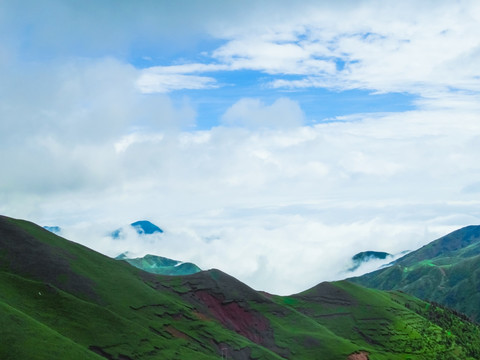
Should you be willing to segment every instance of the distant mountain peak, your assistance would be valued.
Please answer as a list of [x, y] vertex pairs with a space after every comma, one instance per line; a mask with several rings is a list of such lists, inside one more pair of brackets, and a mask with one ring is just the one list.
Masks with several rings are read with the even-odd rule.
[[348, 271], [352, 272], [359, 268], [362, 264], [368, 262], [372, 260], [384, 260], [390, 257], [393, 257], [393, 255], [386, 252], [372, 251], [364, 251], [356, 254], [352, 257], [353, 264], [352, 267], [348, 269]]
[[132, 258], [130, 253], [127, 251], [114, 258], [117, 260], [123, 260], [136, 267], [147, 272], [165, 275], [187, 275], [196, 273], [202, 271], [199, 267], [193, 263], [174, 260], [156, 255], [148, 254], [143, 257], [138, 257]]
[[358, 261], [364, 261], [371, 258], [378, 259], [385, 259], [389, 256], [393, 256], [392, 255], [386, 252], [372, 251], [363, 251], [365, 252], [360, 252], [353, 256], [351, 260]]
[[147, 235], [157, 233], [163, 233], [164, 231], [160, 228], [154, 224], [149, 221], [145, 220], [141, 220], [130, 224], [137, 232], [139, 234], [145, 234]]
[[133, 254], [131, 252], [127, 251], [124, 252], [115, 257], [116, 260], [123, 260], [127, 259], [132, 258]]
[[43, 228], [55, 234], [60, 234], [61, 232], [61, 228], [58, 226], [43, 226]]
[[[161, 228], [151, 222], [147, 220], [140, 220], [135, 222], [134, 222], [129, 225], [131, 227], [140, 235], [144, 235], [161, 234], [164, 232]], [[123, 236], [123, 232], [124, 232], [123, 228], [119, 228], [110, 234], [112, 238], [117, 239], [121, 238]]]

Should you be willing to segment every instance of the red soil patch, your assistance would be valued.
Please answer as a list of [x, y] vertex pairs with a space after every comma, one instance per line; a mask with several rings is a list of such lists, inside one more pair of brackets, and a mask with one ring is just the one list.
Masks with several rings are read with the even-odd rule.
[[167, 331], [173, 336], [177, 338], [189, 339], [189, 336], [182, 332], [170, 325], [166, 326], [165, 325], [165, 330]]
[[223, 301], [217, 298], [206, 291], [201, 290], [194, 293], [207, 307], [213, 316], [224, 326], [236, 332], [254, 342], [258, 344], [263, 344], [265, 341], [264, 335], [269, 329], [269, 323], [267, 319], [260, 314], [253, 311], [250, 311], [242, 307], [236, 302], [223, 303]]
[[347, 359], [348, 360], [369, 360], [368, 353], [369, 352], [361, 351], [349, 355]]

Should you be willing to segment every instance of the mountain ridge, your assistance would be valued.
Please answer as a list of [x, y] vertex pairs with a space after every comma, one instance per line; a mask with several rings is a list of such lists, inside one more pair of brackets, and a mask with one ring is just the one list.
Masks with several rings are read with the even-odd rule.
[[[210, 270], [184, 276], [168, 276], [151, 274], [62, 238], [30, 222], [0, 216], [0, 306], [3, 323], [0, 333], [2, 339], [8, 335], [9, 342], [0, 345], [0, 358], [5, 359], [29, 358], [40, 359], [51, 349], [55, 350], [50, 358], [65, 359], [65, 348], [69, 349], [71, 359], [206, 359], [217, 359], [225, 352], [229, 358], [240, 360], [260, 359], [347, 359], [354, 354], [368, 354], [374, 359], [423, 359], [438, 354], [463, 359], [478, 357], [480, 329], [471, 323], [452, 315], [449, 335], [441, 323], [434, 323], [433, 318], [448, 320], [449, 312], [435, 307], [433, 316], [429, 316], [426, 308], [434, 306], [405, 294], [368, 289], [345, 281], [324, 284], [300, 294], [288, 297], [273, 295], [257, 291], [219, 270]], [[22, 334], [34, 334], [44, 328], [45, 342], [29, 342]], [[83, 282], [83, 286], [76, 288], [77, 281]]]
[[477, 322], [480, 322], [480, 310], [477, 305], [480, 304], [480, 225], [471, 225], [452, 232], [423, 246], [419, 249], [411, 252], [394, 262], [390, 267], [382, 269], [357, 277], [347, 280], [369, 287], [384, 290], [400, 290], [418, 297], [422, 299], [436, 302], [468, 315]]
[[201, 269], [196, 265], [190, 262], [184, 262], [150, 254], [148, 254], [143, 257], [129, 258], [126, 253], [122, 253], [114, 259], [127, 262], [132, 265], [142, 270], [156, 274], [165, 275], [184, 275], [193, 274], [201, 271]]

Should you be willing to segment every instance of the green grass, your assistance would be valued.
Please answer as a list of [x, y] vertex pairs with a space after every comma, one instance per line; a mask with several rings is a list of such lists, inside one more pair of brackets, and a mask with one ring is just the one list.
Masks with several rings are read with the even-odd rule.
[[[404, 359], [408, 356], [413, 359], [433, 358], [437, 356], [444, 358], [451, 356], [455, 358], [468, 358], [467, 353], [463, 349], [464, 344], [455, 337], [445, 338], [446, 331], [440, 326], [429, 319], [421, 312], [412, 311], [406, 304], [414, 304], [418, 307], [429, 305], [415, 298], [399, 293], [387, 293], [382, 291], [367, 289], [351, 283], [343, 281], [333, 283], [333, 285], [344, 291], [356, 300], [355, 304], [324, 304], [308, 301], [309, 291], [299, 295], [299, 300], [292, 306], [299, 311], [308, 315], [340, 337], [348, 338], [360, 348], [369, 352], [371, 359]], [[282, 297], [276, 301], [283, 302]], [[460, 325], [465, 323], [459, 320]]]
[[102, 358], [81, 345], [76, 343], [69, 338], [62, 335], [22, 312], [1, 301], [0, 302], [0, 322], [2, 325], [0, 328], [0, 358], [5, 360], [30, 359], [75, 359], [98, 360]]

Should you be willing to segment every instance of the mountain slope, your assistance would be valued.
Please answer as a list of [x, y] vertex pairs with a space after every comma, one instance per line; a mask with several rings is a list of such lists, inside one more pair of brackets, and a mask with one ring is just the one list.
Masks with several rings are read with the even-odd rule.
[[[441, 309], [431, 316], [425, 311], [431, 305], [403, 294], [378, 291], [345, 282], [324, 283], [306, 292], [289, 297], [276, 296], [256, 291], [219, 270], [204, 271], [192, 275], [175, 277], [150, 274], [59, 237], [29, 222], [0, 217], [0, 339], [9, 339], [0, 343], [1, 359], [36, 358], [65, 359], [218, 359], [223, 354], [232, 359], [346, 359], [354, 353], [370, 354], [370, 359], [429, 359], [434, 357], [463, 359], [478, 358], [480, 331], [476, 326]], [[449, 332], [439, 319], [449, 323]]]
[[453, 232], [422, 247], [416, 251], [412, 252], [397, 260], [393, 266], [348, 280], [368, 287], [385, 290], [400, 290], [426, 300], [434, 301], [471, 316], [475, 321], [480, 322], [480, 264], [480, 226], [469, 226]]
[[[0, 359], [42, 359], [79, 358], [97, 360], [103, 359], [101, 357], [74, 342], [22, 312], [0, 301], [0, 323], [8, 328], [1, 331], [2, 335], [0, 349]], [[8, 344], [19, 344], [23, 346], [5, 346]]]

